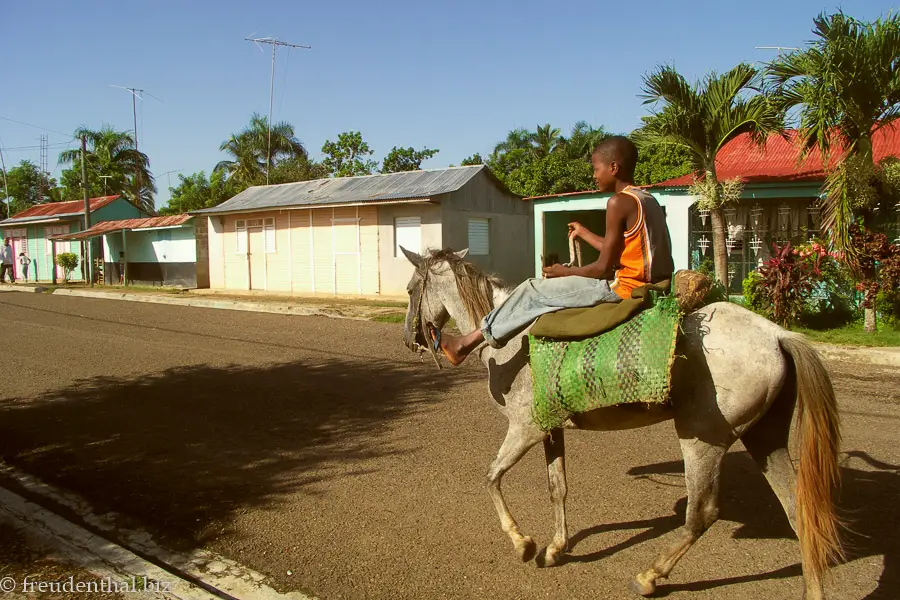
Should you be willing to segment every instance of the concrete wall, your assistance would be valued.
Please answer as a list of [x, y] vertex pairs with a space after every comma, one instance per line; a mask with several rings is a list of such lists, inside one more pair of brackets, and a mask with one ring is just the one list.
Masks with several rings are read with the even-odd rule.
[[202, 217], [198, 217], [191, 220], [194, 226], [196, 255], [196, 288], [210, 288], [209, 257], [208, 222], [207, 218]]
[[423, 203], [378, 206], [378, 229], [380, 294], [388, 296], [406, 296], [406, 289], [413, 272], [413, 267], [403, 255], [395, 256], [394, 218], [399, 217], [420, 217], [422, 247], [414, 250], [421, 254], [429, 249], [442, 249], [446, 244], [443, 238], [441, 225], [442, 209], [441, 205]]
[[225, 287], [224, 244], [224, 217], [212, 216], [207, 218], [207, 224], [209, 272], [209, 287], [213, 289], [221, 289]]
[[489, 256], [468, 255], [467, 259], [485, 271], [498, 275], [510, 284], [516, 284], [531, 276], [531, 268], [534, 246], [531, 203], [504, 190], [490, 175], [483, 171], [460, 190], [440, 197], [442, 216], [444, 246], [459, 250], [469, 246], [468, 225], [471, 218], [489, 218]]
[[[690, 250], [689, 236], [690, 232], [690, 215], [689, 210], [695, 199], [685, 193], [655, 190], [651, 191], [661, 206], [665, 208], [667, 224], [671, 235], [673, 257], [676, 270], [689, 268]], [[542, 261], [542, 253], [544, 245], [544, 231], [545, 215], [563, 211], [605, 211], [610, 194], [586, 194], [572, 197], [552, 198], [534, 201], [534, 241], [533, 272], [535, 277], [541, 277]], [[567, 252], [561, 257], [564, 261], [568, 260]]]

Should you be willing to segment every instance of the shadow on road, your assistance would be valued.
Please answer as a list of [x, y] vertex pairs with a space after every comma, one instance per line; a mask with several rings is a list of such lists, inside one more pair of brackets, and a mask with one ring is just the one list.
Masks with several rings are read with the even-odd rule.
[[0, 400], [0, 456], [9, 463], [86, 497], [98, 513], [116, 511], [180, 549], [203, 545], [209, 538], [224, 534], [237, 513], [261, 507], [275, 507], [291, 493], [318, 494], [318, 483], [332, 478], [358, 476], [373, 468], [375, 458], [401, 453], [415, 447], [418, 441], [399, 440], [391, 435], [393, 421], [418, 414], [441, 396], [432, 390], [444, 389], [477, 376], [471, 369], [439, 373], [419, 365], [336, 360], [313, 363], [294, 362], [263, 366], [197, 366], [172, 369], [135, 379], [101, 378], [86, 380], [35, 399]]
[[[847, 528], [844, 538], [848, 561], [874, 556], [884, 556], [884, 567], [876, 589], [863, 600], [887, 600], [895, 597], [900, 586], [900, 538], [895, 533], [900, 530], [900, 512], [896, 508], [900, 492], [900, 466], [884, 463], [862, 451], [854, 450], [841, 454], [842, 486], [839, 499], [840, 512]], [[740, 524], [734, 537], [758, 539], [796, 538], [776, 497], [746, 451], [726, 454], [724, 464], [720, 518]], [[617, 545], [589, 555], [570, 555], [566, 562], [590, 562], [601, 559], [621, 550], [667, 534], [684, 525], [686, 497], [675, 504], [673, 515], [643, 521], [601, 525], [584, 530], [573, 535], [570, 547], [592, 535], [619, 529], [641, 529], [645, 530]], [[798, 545], [797, 563], [771, 572], [706, 581], [661, 585], [657, 592], [658, 597], [678, 591], [699, 591], [746, 582], [801, 576]], [[639, 478], [652, 478], [656, 476], [683, 476], [683, 461], [672, 461], [633, 468], [628, 473]], [[856, 469], [860, 461], [875, 470]]]

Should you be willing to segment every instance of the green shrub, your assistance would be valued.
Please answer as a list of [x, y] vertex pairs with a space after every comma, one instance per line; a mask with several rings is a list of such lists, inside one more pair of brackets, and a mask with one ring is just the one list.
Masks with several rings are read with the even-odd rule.
[[70, 252], [64, 252], [56, 255], [56, 264], [64, 270], [64, 281], [67, 283], [71, 277], [71, 273], [78, 267], [79, 261], [77, 254]]
[[743, 304], [746, 308], [756, 313], [771, 318], [771, 303], [763, 285], [763, 277], [756, 271], [751, 271], [747, 277], [742, 281]]

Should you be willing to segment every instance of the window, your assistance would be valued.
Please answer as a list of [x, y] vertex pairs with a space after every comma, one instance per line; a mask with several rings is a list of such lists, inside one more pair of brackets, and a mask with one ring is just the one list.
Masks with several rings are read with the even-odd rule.
[[469, 253], [474, 256], [486, 256], [490, 254], [490, 219], [486, 218], [472, 218], [468, 220], [468, 243]]
[[265, 230], [265, 245], [266, 253], [276, 253], [276, 248], [275, 223], [273, 218], [269, 218], [265, 220], [264, 232]]
[[241, 254], [247, 254], [247, 229], [246, 231], [247, 222], [243, 220], [238, 220], [236, 223], [236, 253]]
[[404, 256], [400, 248], [401, 246], [406, 249], [417, 253], [421, 253], [421, 221], [420, 217], [397, 217], [394, 221], [395, 257], [402, 257]]

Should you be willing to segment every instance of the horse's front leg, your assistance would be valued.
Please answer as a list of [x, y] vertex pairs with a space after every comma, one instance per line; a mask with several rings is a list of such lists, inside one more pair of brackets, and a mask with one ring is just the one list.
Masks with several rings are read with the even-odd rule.
[[565, 450], [563, 429], [556, 429], [543, 441], [548, 472], [548, 482], [549, 492], [554, 511], [555, 521], [555, 534], [552, 542], [545, 550], [542, 562], [545, 567], [557, 566], [567, 550], [568, 537], [565, 506], [567, 487], [565, 465]]
[[497, 511], [501, 524], [501, 528], [511, 539], [519, 558], [524, 562], [530, 561], [536, 555], [536, 545], [532, 537], [521, 535], [518, 526], [507, 506], [501, 491], [501, 480], [504, 474], [522, 458], [528, 450], [548, 435], [533, 425], [515, 424], [511, 422], [507, 434], [503, 443], [490, 467], [486, 480], [487, 489]]

